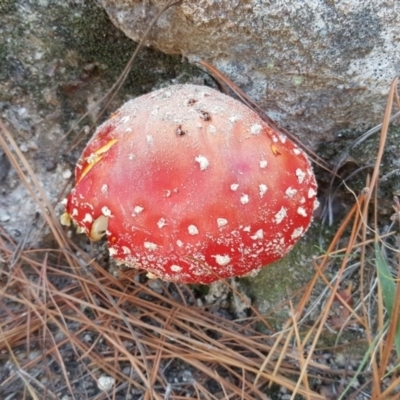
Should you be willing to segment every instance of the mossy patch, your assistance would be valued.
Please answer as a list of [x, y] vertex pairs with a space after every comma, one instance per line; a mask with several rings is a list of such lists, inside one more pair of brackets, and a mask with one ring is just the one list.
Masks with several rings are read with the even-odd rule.
[[[124, 69], [137, 45], [113, 25], [104, 11], [95, 1], [86, 1], [81, 3], [48, 0], [30, 4], [26, 7], [8, 7], [9, 12], [2, 21], [5, 34], [0, 39], [0, 77], [23, 96], [27, 93], [44, 113], [53, 113], [57, 110], [62, 120], [62, 126], [67, 131], [71, 122], [87, 111], [90, 102], [94, 102], [107, 93]], [[150, 91], [161, 82], [170, 81], [182, 75], [192, 76], [204, 73], [188, 63], [182, 63], [181, 56], [169, 56], [148, 48], [143, 48], [133, 66], [115, 100], [110, 106], [110, 112], [129, 98]], [[0, 96], [0, 101], [11, 101], [5, 90]], [[83, 124], [89, 124], [93, 121], [87, 120]]]
[[0, 0], [0, 15], [8, 13], [15, 11], [16, 5], [16, 0]]
[[289, 306], [277, 307], [293, 296], [296, 292], [309, 282], [315, 273], [312, 261], [313, 257], [321, 253], [320, 246], [324, 247], [332, 234], [331, 228], [323, 227], [315, 222], [308, 232], [287, 256], [271, 265], [261, 270], [257, 276], [253, 277], [245, 277], [240, 280], [242, 286], [246, 294], [252, 298], [256, 306], [262, 314], [271, 314], [278, 324], [288, 318]]
[[[92, 2], [86, 2], [78, 14], [68, 13], [68, 23], [64, 25], [62, 40], [63, 46], [78, 52], [80, 60], [84, 65], [96, 63], [103, 77], [113, 83], [122, 71], [136, 48], [137, 44], [128, 38], [111, 23], [103, 9]], [[160, 52], [143, 47], [125, 82], [125, 90], [132, 96], [139, 95], [152, 89], [155, 81], [171, 79], [183, 72], [196, 73], [197, 69], [191, 65], [182, 63], [180, 56], [168, 56]], [[58, 12], [58, 18], [63, 18], [62, 14]]]

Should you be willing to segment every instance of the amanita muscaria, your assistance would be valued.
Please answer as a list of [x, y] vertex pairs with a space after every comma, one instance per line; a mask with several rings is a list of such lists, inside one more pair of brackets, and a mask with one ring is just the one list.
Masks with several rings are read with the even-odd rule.
[[171, 281], [191, 283], [209, 283], [218, 279], [247, 274], [279, 259], [288, 252], [309, 227], [316, 204], [317, 185], [310, 163], [305, 153], [286, 137], [270, 128], [257, 114], [238, 101], [207, 87], [192, 85], [176, 85], [156, 91], [127, 102], [98, 128], [79, 159], [75, 172], [76, 184], [65, 201], [66, 213], [63, 217], [65, 223], [70, 217], [94, 241], [106, 235], [111, 256], [122, 263], [149, 271], [149, 275]]

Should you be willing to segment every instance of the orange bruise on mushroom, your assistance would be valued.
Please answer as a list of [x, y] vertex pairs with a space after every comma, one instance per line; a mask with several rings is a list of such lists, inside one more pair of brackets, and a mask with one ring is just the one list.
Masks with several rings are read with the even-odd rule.
[[122, 264], [148, 271], [149, 276], [177, 282], [207, 284], [219, 279], [250, 274], [283, 257], [305, 233], [312, 221], [313, 212], [318, 205], [316, 181], [307, 155], [290, 140], [267, 125], [257, 114], [241, 103], [211, 88], [193, 85], [174, 85], [137, 98], [126, 103], [98, 128], [79, 159], [75, 172], [76, 184], [65, 201], [66, 212], [62, 217], [62, 222], [69, 225], [70, 219], [93, 240], [107, 239], [110, 255]]

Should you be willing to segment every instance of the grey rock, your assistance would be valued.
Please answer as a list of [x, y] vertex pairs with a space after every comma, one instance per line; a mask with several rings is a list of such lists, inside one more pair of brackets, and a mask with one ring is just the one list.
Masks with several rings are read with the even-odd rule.
[[[213, 64], [243, 89], [266, 110], [271, 117], [301, 136], [311, 144], [324, 140], [329, 140], [336, 131], [349, 128], [361, 128], [380, 122], [391, 80], [400, 68], [400, 2], [380, 0], [317, 0], [313, 1], [293, 0], [185, 0], [163, 14], [149, 36], [148, 43], [166, 53], [183, 55], [193, 62], [201, 59]], [[105, 9], [116, 26], [123, 30], [126, 35], [136, 41], [140, 40], [144, 31], [165, 1], [121, 0], [97, 0]]]

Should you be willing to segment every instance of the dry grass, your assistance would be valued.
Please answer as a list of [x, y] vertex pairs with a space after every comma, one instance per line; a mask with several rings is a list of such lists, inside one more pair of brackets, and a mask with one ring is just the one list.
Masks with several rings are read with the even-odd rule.
[[[16, 243], [0, 225], [0, 366], [0, 398], [8, 399], [125, 399], [128, 392], [132, 399], [269, 399], [273, 388], [285, 388], [292, 399], [399, 399], [398, 355], [394, 345], [399, 338], [398, 319], [400, 304], [400, 261], [399, 244], [400, 204], [393, 202], [395, 213], [389, 230], [382, 232], [377, 219], [379, 207], [377, 196], [379, 172], [394, 100], [399, 107], [396, 78], [392, 84], [383, 121], [374, 171], [361, 194], [354, 193], [354, 202], [325, 252], [313, 261], [314, 277], [298, 296], [289, 302], [290, 316], [278, 332], [272, 331], [268, 319], [251, 306], [251, 317], [234, 320], [224, 319], [210, 307], [199, 305], [192, 288], [184, 285], [161, 283], [157, 290], [153, 290], [151, 282], [134, 270], [112, 274], [71, 240], [59, 223], [58, 216], [31, 167], [4, 124], [0, 120], [0, 144], [26, 188], [28, 195], [35, 199], [40, 215], [35, 222], [54, 239], [55, 244], [49, 248], [28, 247], [25, 240]], [[376, 270], [375, 249], [380, 248], [384, 261], [393, 271], [394, 290], [391, 307], [384, 303], [384, 295]], [[324, 359], [324, 354], [346, 351], [361, 343], [366, 350], [354, 366], [331, 367]], [[358, 342], [345, 343], [341, 339], [347, 330], [359, 331]], [[348, 269], [355, 270], [357, 286], [343, 287]], [[338, 343], [328, 347], [321, 344], [326, 333], [335, 335]], [[110, 385], [101, 390], [97, 387], [109, 379]], [[334, 324], [332, 316], [333, 310], [339, 310]], [[332, 277], [333, 267], [337, 273]]]
[[[58, 399], [67, 394], [73, 399], [114, 399], [125, 393], [137, 393], [133, 398], [150, 399], [268, 399], [268, 389], [273, 383], [307, 399], [328, 399], [333, 386], [338, 391], [335, 398], [355, 398], [364, 391], [372, 399], [398, 398], [400, 381], [395, 368], [396, 357], [393, 346], [397, 333], [397, 320], [400, 304], [399, 271], [396, 280], [396, 297], [391, 318], [386, 315], [381, 291], [375, 274], [366, 279], [375, 265], [371, 256], [374, 243], [379, 244], [393, 268], [400, 270], [398, 243], [389, 248], [388, 242], [398, 234], [399, 208], [397, 203], [391, 231], [382, 236], [376, 218], [378, 206], [376, 195], [379, 171], [397, 80], [392, 85], [381, 134], [381, 139], [374, 171], [363, 192], [355, 198], [354, 205], [338, 229], [326, 253], [314, 260], [315, 275], [295, 305], [291, 303], [291, 315], [279, 333], [261, 334], [259, 327], [270, 325], [254, 308], [251, 318], [234, 321], [224, 319], [205, 307], [197, 306], [191, 288], [183, 285], [165, 284], [157, 291], [152, 290], [147, 280], [141, 279], [136, 271], [120, 272], [118, 278], [111, 274], [72, 242], [64, 232], [54, 211], [28, 163], [2, 122], [0, 143], [30, 195], [36, 199], [44, 229], [49, 229], [57, 244], [54, 248], [31, 249], [14, 242], [4, 230], [0, 230], [0, 248], [3, 268], [1, 272], [2, 284], [0, 306], [1, 322], [0, 352], [10, 371], [0, 384], [2, 398], [17, 392], [17, 398]], [[320, 340], [329, 327], [332, 305], [339, 302], [345, 317], [338, 338], [348, 326], [357, 327], [367, 350], [358, 370], [347, 368], [331, 369], [321, 358]], [[360, 286], [356, 290], [342, 291], [341, 284], [346, 268], [357, 259]], [[305, 314], [312, 306], [310, 298], [318, 283], [327, 289], [319, 315], [311, 321]], [[114, 378], [108, 390], [96, 390], [95, 384], [105, 376]], [[326, 276], [325, 271], [339, 260], [339, 268], [333, 280]], [[364, 385], [350, 389], [347, 385], [362, 377]], [[169, 381], [173, 369], [177, 374], [177, 383]], [[338, 247], [344, 237], [347, 245], [343, 248]], [[349, 301], [345, 294], [359, 301]], [[187, 378], [178, 375], [182, 370]]]

